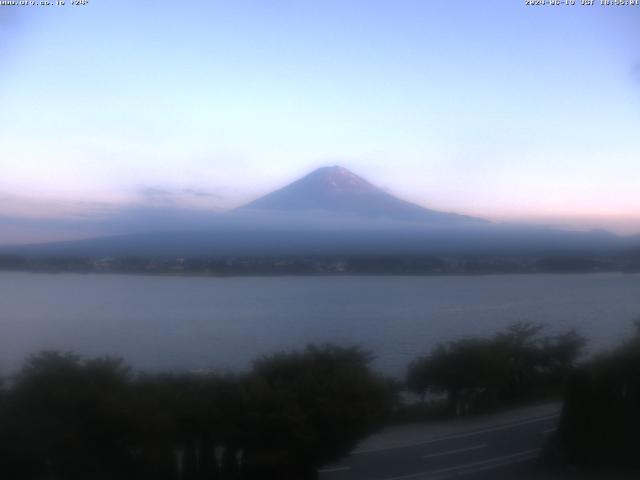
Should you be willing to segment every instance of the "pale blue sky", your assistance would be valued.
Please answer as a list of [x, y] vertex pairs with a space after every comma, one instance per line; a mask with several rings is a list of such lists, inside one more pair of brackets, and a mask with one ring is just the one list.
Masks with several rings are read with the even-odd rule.
[[83, 214], [90, 202], [121, 204], [149, 201], [140, 193], [151, 187], [180, 192], [196, 189], [212, 196], [184, 196], [183, 202], [199, 206], [229, 207], [263, 194], [320, 165], [340, 163], [396, 194], [431, 207], [493, 218], [554, 221], [640, 232], [640, 162], [640, 7], [527, 7], [519, 0], [464, 2], [351, 0], [159, 1], [92, 0], [86, 7], [0, 7], [0, 216], [59, 216]]

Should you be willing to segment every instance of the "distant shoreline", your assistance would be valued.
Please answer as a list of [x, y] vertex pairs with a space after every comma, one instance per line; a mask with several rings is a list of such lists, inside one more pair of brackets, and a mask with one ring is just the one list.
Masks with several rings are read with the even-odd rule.
[[0, 274], [9, 273], [19, 273], [39, 275], [75, 275], [149, 277], [180, 278], [215, 278], [219, 279], [228, 278], [296, 278], [300, 277], [339, 278], [374, 277], [423, 277], [438, 278], [471, 277], [522, 276], [547, 275], [561, 276], [578, 275], [582, 276], [611, 274], [628, 275], [639, 275], [640, 271], [609, 270], [584, 272], [576, 271], [553, 272], [549, 271], [512, 272], [460, 273], [386, 273], [382, 272], [374, 273], [302, 273], [298, 274], [284, 273], [246, 273], [224, 274], [189, 273], [165, 272], [123, 272], [113, 271], [109, 272], [91, 271], [79, 271], [61, 270], [57, 271], [35, 270], [7, 270], [0, 270]]
[[107, 273], [145, 275], [207, 277], [278, 276], [467, 276], [513, 274], [576, 274], [614, 272], [623, 273], [640, 272], [640, 258], [634, 255], [558, 254], [532, 255], [499, 255], [477, 254], [473, 255], [365, 254], [320, 254], [189, 257], [184, 256], [168, 257], [139, 256], [71, 257], [34, 257], [0, 254], [0, 271], [22, 271], [40, 273]]

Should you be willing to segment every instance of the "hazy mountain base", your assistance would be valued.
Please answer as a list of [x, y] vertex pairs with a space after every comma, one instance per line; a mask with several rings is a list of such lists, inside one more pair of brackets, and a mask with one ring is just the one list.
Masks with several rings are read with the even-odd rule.
[[259, 256], [272, 255], [433, 255], [437, 256], [458, 255], [546, 255], [550, 254], [597, 255], [621, 253], [640, 246], [640, 239], [636, 237], [620, 237], [603, 231], [579, 232], [530, 227], [488, 224], [453, 227], [441, 227], [424, 223], [383, 220], [366, 220], [350, 217], [265, 215], [248, 214], [218, 215], [205, 226], [197, 230], [170, 231], [112, 236], [65, 242], [0, 247], [0, 253], [42, 257], [46, 256], [87, 257], [95, 258], [112, 256], [179, 257]]

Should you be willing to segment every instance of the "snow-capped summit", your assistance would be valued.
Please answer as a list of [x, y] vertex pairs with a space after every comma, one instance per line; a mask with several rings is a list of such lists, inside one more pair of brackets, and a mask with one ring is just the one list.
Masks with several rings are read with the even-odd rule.
[[343, 167], [337, 165], [333, 166], [320, 168], [303, 177], [299, 182], [304, 182], [310, 188], [325, 189], [335, 191], [359, 191], [361, 192], [376, 189], [372, 184]]

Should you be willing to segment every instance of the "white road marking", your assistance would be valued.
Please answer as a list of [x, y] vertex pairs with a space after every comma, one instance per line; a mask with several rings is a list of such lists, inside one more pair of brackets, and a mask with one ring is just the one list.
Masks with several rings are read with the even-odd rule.
[[543, 430], [542, 433], [543, 434], [548, 434], [556, 431], [558, 429], [554, 428], [550, 428], [550, 429]]
[[345, 467], [337, 467], [321, 469], [318, 470], [318, 473], [328, 473], [346, 471], [348, 471], [352, 468], [348, 466], [343, 466]]
[[393, 450], [424, 445], [450, 440], [468, 437], [491, 432], [509, 429], [523, 425], [549, 420], [561, 416], [558, 412], [557, 414], [553, 414], [521, 421], [509, 424], [504, 424], [474, 431], [457, 434], [447, 435], [434, 439], [410, 443], [400, 444], [387, 447], [374, 448], [354, 451], [350, 455], [357, 455], [384, 451]]
[[469, 447], [445, 451], [431, 454], [423, 455], [423, 458], [426, 459], [458, 453], [475, 450], [486, 448], [488, 447], [488, 444], [482, 444]]
[[520, 453], [516, 459], [510, 458], [512, 459], [503, 460], [490, 463], [490, 464], [469, 468], [456, 473], [461, 476], [468, 475], [476, 473], [483, 471], [494, 469], [504, 466], [512, 465], [517, 463], [535, 459], [540, 451], [540, 449], [535, 449]]
[[445, 474], [453, 472], [457, 474], [467, 475], [479, 471], [491, 469], [533, 459], [541, 449], [532, 449], [508, 455], [493, 458], [481, 461], [449, 467], [429, 471], [425, 471], [406, 475], [385, 478], [379, 480], [407, 480], [417, 478], [421, 478], [424, 480], [434, 480], [441, 477]]

